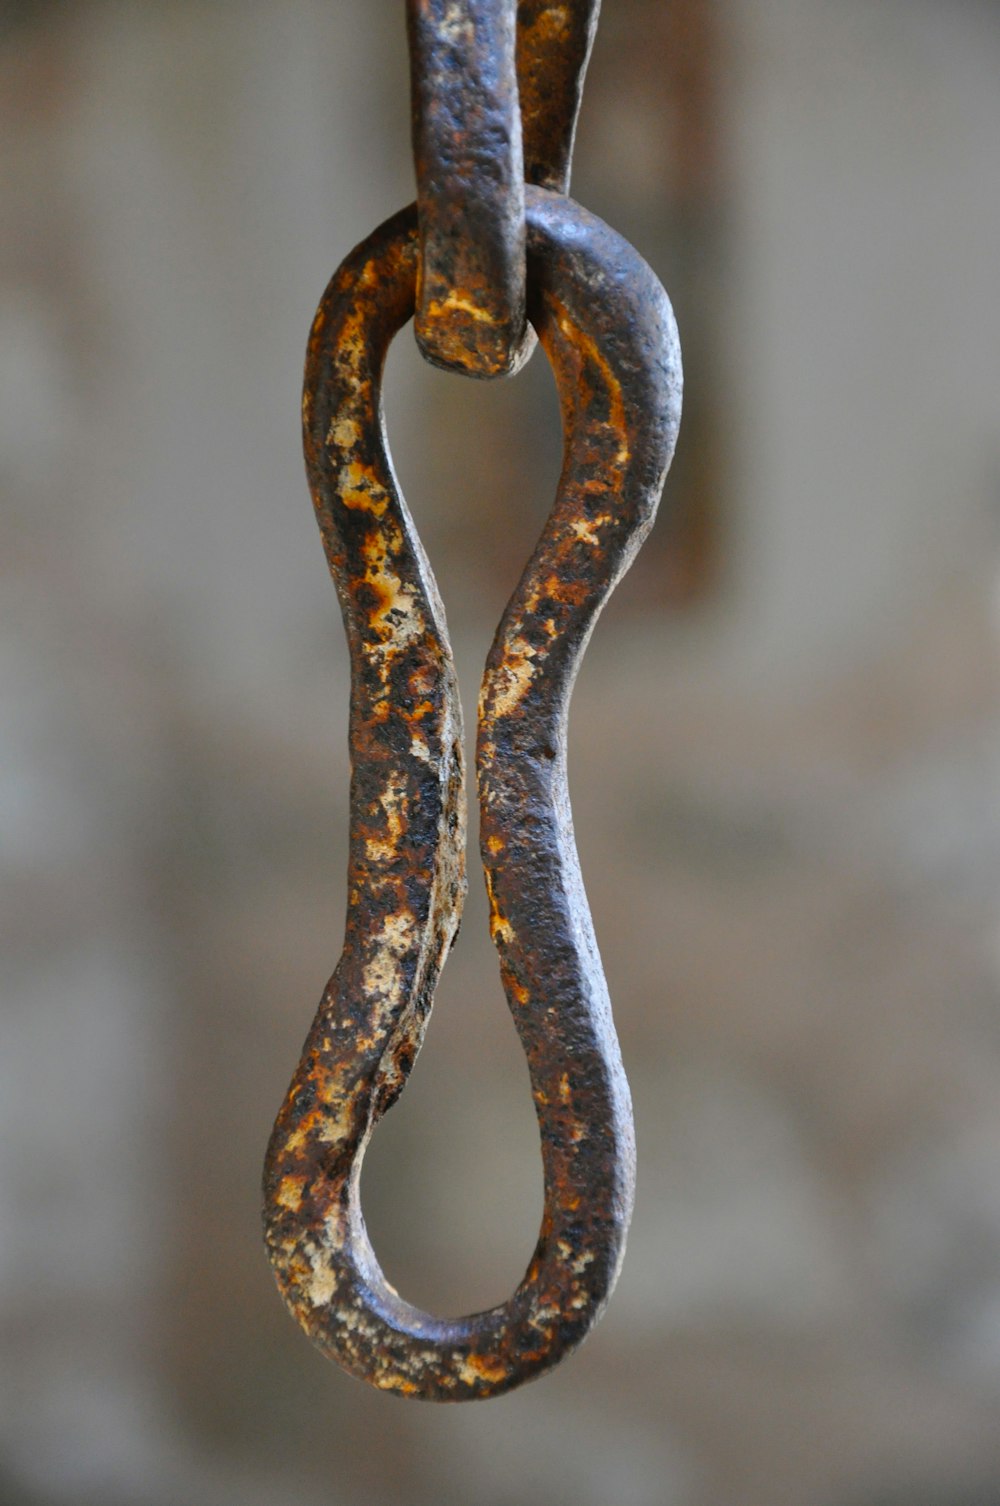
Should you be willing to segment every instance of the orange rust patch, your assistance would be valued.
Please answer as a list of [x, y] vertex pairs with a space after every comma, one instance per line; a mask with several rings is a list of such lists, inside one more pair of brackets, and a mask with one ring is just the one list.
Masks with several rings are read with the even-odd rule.
[[383, 515], [388, 506], [388, 499], [372, 465], [352, 460], [341, 467], [338, 479], [338, 495], [343, 506], [350, 510], [366, 511], [378, 516]]
[[276, 1200], [280, 1206], [287, 1208], [294, 1212], [298, 1211], [301, 1205], [306, 1178], [302, 1176], [289, 1176], [284, 1177], [279, 1185]]
[[503, 1362], [497, 1355], [471, 1353], [468, 1357], [466, 1363], [468, 1367], [485, 1380], [495, 1382], [503, 1378], [505, 1374], [505, 1367]]
[[419, 1393], [420, 1387], [413, 1381], [390, 1371], [380, 1371], [371, 1377], [374, 1384], [381, 1389], [397, 1391], [404, 1395], [414, 1396]]
[[495, 944], [510, 945], [514, 938], [513, 928], [508, 920], [498, 912], [493, 912], [490, 921], [491, 936]]

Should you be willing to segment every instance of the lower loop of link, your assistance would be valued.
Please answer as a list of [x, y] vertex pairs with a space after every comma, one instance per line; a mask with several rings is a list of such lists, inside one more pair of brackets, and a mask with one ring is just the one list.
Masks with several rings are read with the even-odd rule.
[[538, 1241], [524, 1277], [509, 1300], [485, 1312], [444, 1320], [409, 1305], [385, 1280], [366, 1233], [360, 1198], [361, 1164], [372, 1130], [404, 1086], [423, 1037], [439, 972], [458, 927], [464, 891], [465, 810], [461, 712], [451, 650], [434, 577], [394, 477], [380, 418], [381, 374], [389, 342], [414, 311], [418, 260], [416, 216], [411, 208], [387, 222], [349, 256], [328, 287], [310, 334], [302, 412], [307, 469], [326, 554], [340, 600], [351, 653], [351, 819], [346, 939], [271, 1138], [264, 1172], [267, 1248], [286, 1304], [312, 1339], [350, 1372], [396, 1394], [440, 1400], [470, 1400], [503, 1392], [546, 1371], [586, 1337], [608, 1300], [621, 1264], [633, 1199], [634, 1145], [630, 1101], [572, 832], [566, 765], [567, 717], [574, 678], [597, 616], [651, 526], [680, 423], [680, 353], [669, 300], [645, 261], [611, 229], [568, 200], [531, 187], [527, 191], [528, 311], [554, 369], [564, 423], [564, 464], [552, 511], [497, 630], [482, 682], [477, 751], [482, 856], [503, 986], [528, 1063], [541, 1140], [545, 1206]]

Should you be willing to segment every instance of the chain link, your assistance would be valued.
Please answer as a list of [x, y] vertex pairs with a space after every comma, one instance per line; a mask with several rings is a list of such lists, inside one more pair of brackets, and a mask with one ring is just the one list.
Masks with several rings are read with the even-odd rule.
[[535, 346], [525, 313], [525, 182], [567, 193], [573, 143], [584, 78], [598, 18], [599, 0], [557, 5], [525, 0], [516, 7], [491, 0], [407, 0], [414, 152], [420, 248], [415, 331], [422, 353], [435, 365], [485, 379], [509, 374], [525, 363]]
[[[594, 621], [650, 528], [678, 433], [681, 390], [680, 352], [669, 300], [654, 274], [628, 242], [559, 192], [519, 180], [512, 197], [499, 196], [502, 216], [523, 221], [527, 313], [555, 373], [564, 426], [565, 464], [547, 524], [497, 630], [481, 687], [477, 748], [481, 852], [503, 985], [528, 1063], [541, 1138], [545, 1208], [538, 1243], [523, 1280], [506, 1304], [463, 1318], [442, 1321], [406, 1303], [385, 1280], [366, 1233], [359, 1195], [361, 1159], [376, 1122], [400, 1094], [421, 1043], [440, 970], [457, 932], [465, 890], [465, 789], [461, 709], [452, 655], [433, 574], [395, 479], [381, 424], [381, 379], [388, 343], [417, 309], [429, 283], [426, 199], [385, 223], [345, 260], [320, 303], [309, 342], [302, 408], [307, 472], [326, 554], [341, 603], [351, 656], [351, 820], [346, 939], [271, 1138], [265, 1169], [265, 1226], [268, 1251], [285, 1301], [310, 1338], [351, 1373], [402, 1395], [458, 1401], [500, 1394], [549, 1369], [584, 1338], [604, 1309], [619, 1271], [633, 1201], [634, 1141], [630, 1100], [572, 833], [565, 751], [570, 694]], [[518, 7], [518, 67], [525, 99], [534, 101], [523, 124], [533, 173], [561, 189], [568, 179], [575, 110], [598, 7], [544, 6], [533, 0]], [[451, 37], [493, 36], [512, 78], [513, 6], [469, 0], [463, 5], [410, 4], [411, 37], [431, 18]], [[474, 319], [457, 327], [489, 363], [496, 358], [498, 322]], [[473, 232], [445, 267], [484, 267], [483, 244]], [[442, 98], [434, 69], [415, 94], [432, 114]], [[419, 142], [443, 137], [438, 122], [414, 134]], [[477, 205], [510, 173], [504, 163]], [[490, 222], [485, 211], [468, 219], [471, 232]], [[463, 104], [460, 90], [448, 94], [447, 114]]]

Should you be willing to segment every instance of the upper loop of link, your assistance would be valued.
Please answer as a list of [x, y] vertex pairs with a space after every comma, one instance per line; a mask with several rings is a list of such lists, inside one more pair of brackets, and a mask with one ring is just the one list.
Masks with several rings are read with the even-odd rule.
[[569, 0], [560, 6], [535, 0], [415, 0], [407, 0], [414, 146], [420, 242], [415, 336], [424, 355], [435, 365], [485, 379], [509, 374], [524, 364], [536, 342], [525, 317], [524, 181], [565, 193], [584, 75], [597, 23], [600, 0]]

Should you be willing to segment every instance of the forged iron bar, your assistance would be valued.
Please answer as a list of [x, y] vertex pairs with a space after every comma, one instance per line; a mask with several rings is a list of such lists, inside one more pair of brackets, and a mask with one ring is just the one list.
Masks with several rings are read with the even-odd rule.
[[[341, 956], [320, 1004], [268, 1147], [264, 1180], [266, 1245], [284, 1301], [311, 1339], [352, 1374], [403, 1396], [458, 1401], [498, 1395], [549, 1369], [585, 1338], [608, 1301], [622, 1262], [634, 1191], [634, 1136], [630, 1099], [574, 841], [566, 769], [567, 720], [573, 684], [595, 620], [652, 525], [679, 426], [682, 381], [677, 333], [667, 294], [639, 254], [608, 226], [566, 197], [575, 107], [598, 8], [594, 0], [574, 8], [521, 0], [519, 43], [533, 170], [560, 190], [522, 184], [509, 203], [524, 204], [527, 314], [554, 370], [562, 416], [565, 452], [557, 493], [541, 537], [505, 610], [486, 663], [478, 711], [477, 764], [481, 852], [504, 991], [527, 1059], [541, 1142], [545, 1205], [536, 1248], [521, 1283], [505, 1304], [465, 1317], [439, 1319], [407, 1303], [386, 1281], [367, 1235], [360, 1200], [361, 1165], [373, 1128], [401, 1092], [420, 1048], [440, 971], [458, 929], [465, 893], [466, 798], [461, 704], [442, 606], [429, 562], [395, 479], [382, 421], [381, 377], [391, 339], [419, 308], [428, 243], [422, 207], [411, 206], [382, 225], [347, 257], [323, 295], [309, 339], [302, 410], [306, 468], [326, 555], [340, 601], [351, 657], [351, 809], [346, 930]], [[481, 0], [446, 9], [455, 25], [490, 8]], [[542, 108], [545, 72], [551, 65], [557, 106]], [[567, 49], [556, 68], [557, 32]], [[412, 3], [412, 18], [435, 7]], [[575, 23], [558, 33], [556, 14]]]
[[523, 0], [516, 6], [494, 0], [407, 0], [414, 152], [420, 241], [415, 333], [422, 352], [436, 366], [483, 378], [507, 375], [521, 367], [534, 349], [535, 340], [526, 322], [524, 182], [567, 193], [573, 142], [586, 68], [597, 24], [600, 0], [568, 0], [563, 5]]

